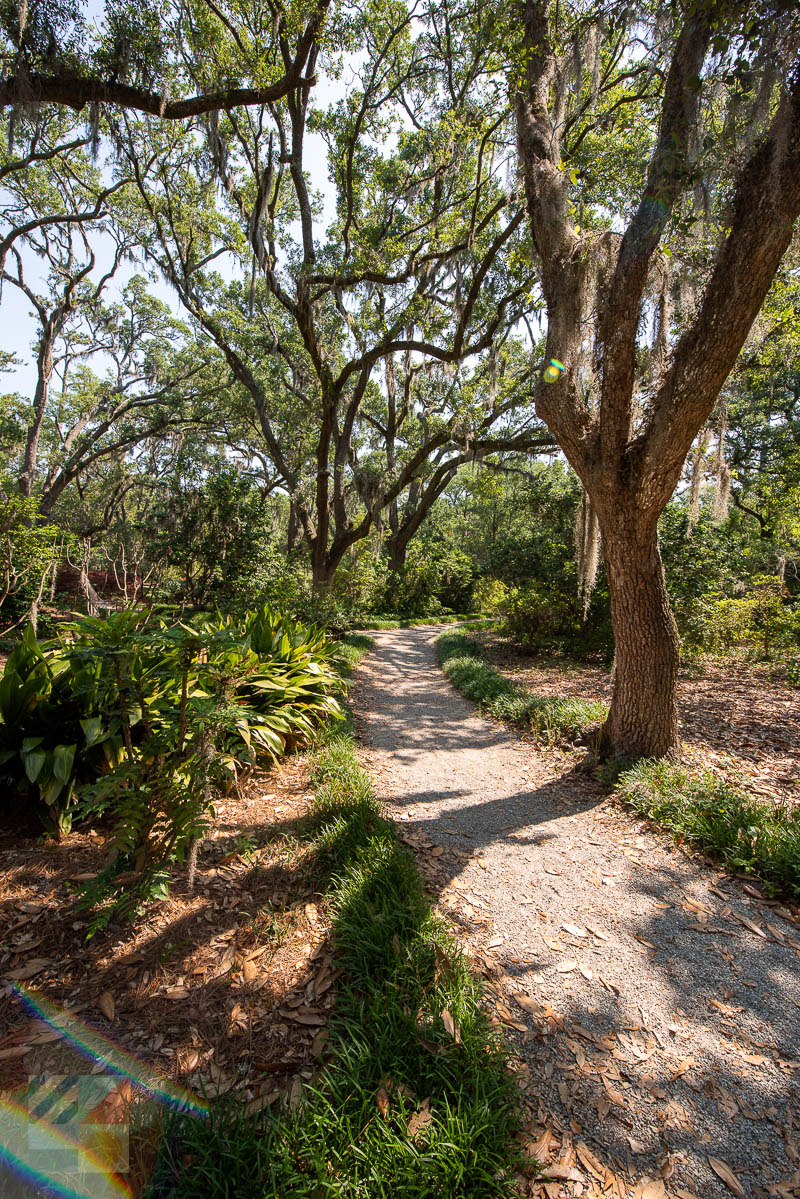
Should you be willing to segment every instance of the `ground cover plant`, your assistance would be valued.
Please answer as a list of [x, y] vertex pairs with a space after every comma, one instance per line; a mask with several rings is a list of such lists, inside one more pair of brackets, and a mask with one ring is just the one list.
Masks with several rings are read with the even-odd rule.
[[85, 903], [95, 911], [93, 928], [120, 914], [132, 917], [145, 900], [164, 896], [168, 865], [189, 858], [207, 823], [214, 790], [233, 784], [239, 773], [310, 740], [323, 721], [340, 713], [336, 695], [341, 686], [333, 646], [323, 634], [264, 608], [237, 621], [221, 617], [171, 625], [137, 609], [81, 620], [61, 629], [57, 639], [39, 646], [30, 625], [7, 661], [0, 683], [0, 770], [8, 789], [41, 813], [46, 824], [59, 835], [68, 835], [73, 822], [101, 821], [113, 828], [113, 841], [105, 867], [85, 885]]
[[309, 830], [318, 872], [331, 881], [321, 901], [330, 916], [337, 964], [342, 971], [326, 1049], [329, 1056], [325, 1069], [286, 1106], [252, 1116], [234, 1099], [214, 1106], [209, 1123], [180, 1118], [169, 1131], [167, 1153], [152, 1194], [187, 1199], [235, 1194], [239, 1197], [297, 1199], [321, 1195], [432, 1198], [445, 1195], [499, 1199], [514, 1192], [510, 1172], [516, 1161], [513, 1138], [518, 1126], [515, 1088], [506, 1070], [503, 1049], [483, 1010], [481, 989], [444, 924], [431, 910], [410, 852], [399, 845], [394, 827], [382, 814], [368, 776], [359, 763], [351, 735], [334, 732], [318, 752], [311, 772], [316, 794]]
[[604, 718], [607, 707], [601, 702], [569, 697], [537, 696], [509, 681], [483, 657], [479, 644], [460, 632], [444, 633], [436, 640], [439, 659], [446, 676], [460, 692], [494, 716], [529, 730], [545, 745], [564, 740], [575, 740], [583, 734], [587, 726]]
[[800, 897], [800, 807], [750, 796], [741, 784], [737, 786], [708, 771], [694, 770], [676, 762], [643, 760], [621, 774], [614, 793], [626, 804], [669, 832], [676, 840], [718, 858], [734, 871], [753, 873], [762, 879], [769, 894], [784, 894], [794, 898]]

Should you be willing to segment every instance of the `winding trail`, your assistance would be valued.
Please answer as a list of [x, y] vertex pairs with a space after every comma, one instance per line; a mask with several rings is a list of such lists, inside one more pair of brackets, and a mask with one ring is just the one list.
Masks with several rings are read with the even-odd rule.
[[359, 667], [353, 700], [366, 763], [438, 901], [489, 980], [494, 1009], [519, 1057], [519, 1081], [531, 1115], [530, 1131], [553, 1181], [533, 1184], [529, 1193], [553, 1199], [575, 1195], [646, 1199], [800, 1196], [800, 929], [787, 909], [761, 902], [741, 881], [687, 857], [609, 801], [595, 781], [575, 768], [573, 755], [542, 750], [498, 724], [484, 719], [449, 684], [437, 666], [434, 644], [440, 629], [416, 628], [375, 633], [376, 647]]

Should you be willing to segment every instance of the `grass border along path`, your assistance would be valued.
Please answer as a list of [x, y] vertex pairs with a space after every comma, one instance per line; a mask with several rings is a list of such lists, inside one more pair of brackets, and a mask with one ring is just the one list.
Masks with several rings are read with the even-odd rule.
[[621, 774], [615, 788], [615, 795], [626, 804], [672, 835], [677, 842], [689, 845], [719, 859], [730, 869], [759, 875], [768, 894], [785, 893], [797, 899], [800, 895], [800, 808], [751, 796], [742, 787], [723, 780], [709, 770], [691, 771], [678, 762], [643, 760]]
[[[602, 773], [614, 780], [614, 797], [667, 832], [678, 842], [719, 859], [727, 868], [760, 876], [768, 893], [800, 898], [800, 809], [748, 795], [745, 786], [727, 782], [710, 771], [692, 770], [677, 762], [644, 760], [622, 771], [606, 768]], [[460, 692], [496, 717], [531, 730], [539, 740], [547, 744], [578, 737], [587, 724], [604, 719], [607, 709], [602, 703], [571, 698], [539, 697], [516, 686], [481, 657], [481, 647], [460, 631], [441, 634], [436, 641], [440, 664], [446, 676]]]
[[461, 631], [443, 633], [436, 640], [439, 661], [445, 675], [460, 692], [495, 717], [531, 731], [537, 739], [547, 744], [578, 738], [587, 725], [605, 719], [608, 707], [602, 702], [569, 697], [538, 696], [521, 688], [506, 678], [483, 658], [481, 647]]
[[[150, 1196], [186, 1199], [389, 1199], [502, 1199], [515, 1193], [511, 1172], [519, 1163], [515, 1139], [519, 1126], [518, 1092], [509, 1074], [501, 1039], [482, 1009], [482, 990], [442, 920], [432, 911], [411, 853], [398, 842], [395, 827], [382, 813], [369, 778], [359, 763], [352, 732], [329, 731], [313, 762], [312, 780], [316, 796], [308, 832], [316, 854], [315, 873], [331, 880], [324, 901], [332, 919], [336, 964], [342, 971], [327, 1044], [328, 1064], [304, 1092], [298, 1106], [250, 1115], [234, 1095], [219, 1099], [207, 1121], [177, 1116], [167, 1138], [171, 1147]], [[368, 639], [363, 638], [347, 653], [351, 666]]]

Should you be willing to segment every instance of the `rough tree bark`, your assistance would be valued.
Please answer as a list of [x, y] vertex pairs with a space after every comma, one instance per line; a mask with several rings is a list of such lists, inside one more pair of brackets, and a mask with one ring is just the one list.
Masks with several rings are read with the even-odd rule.
[[640, 532], [626, 522], [621, 530], [617, 521], [611, 535], [602, 539], [615, 639], [614, 700], [600, 739], [600, 755], [630, 758], [640, 755], [644, 745], [648, 756], [658, 757], [670, 754], [678, 744], [678, 717], [676, 699], [676, 683], [679, 661], [679, 640], [677, 627], [671, 611], [656, 530]]
[[[787, 70], [777, 112], [736, 179], [724, 236], [695, 314], [643, 390], [651, 397], [643, 413], [637, 412], [637, 355], [647, 288], [658, 262], [656, 251], [677, 200], [694, 185], [699, 83], [712, 37], [725, 31], [726, 6], [703, 0], [686, 8], [663, 85], [659, 128], [639, 203], [624, 233], [578, 231], [570, 219], [567, 123], [557, 101], [559, 69], [549, 0], [524, 0], [524, 75], [516, 99], [518, 140], [532, 240], [540, 261], [548, 319], [547, 355], [560, 359], [566, 368], [556, 383], [537, 386], [536, 407], [583, 483], [599, 518], [610, 592], [617, 659], [612, 705], [599, 742], [602, 756], [657, 757], [676, 752], [679, 744], [676, 699], [678, 639], [668, 600], [657, 540], [658, 519], [673, 493], [694, 438], [706, 422], [741, 349], [789, 243], [800, 208], [800, 63]], [[581, 386], [580, 359], [590, 339], [597, 381], [590, 401]]]

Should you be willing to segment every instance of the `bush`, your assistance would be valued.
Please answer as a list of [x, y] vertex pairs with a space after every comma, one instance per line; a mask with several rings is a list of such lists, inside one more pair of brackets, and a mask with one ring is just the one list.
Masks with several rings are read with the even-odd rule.
[[477, 582], [473, 591], [473, 606], [475, 611], [483, 615], [505, 615], [507, 608], [509, 589], [501, 580], [489, 577], [484, 577]]
[[468, 555], [442, 538], [432, 537], [428, 539], [413, 540], [409, 546], [406, 563], [401, 572], [391, 572], [387, 578], [383, 603], [384, 609], [404, 616], [433, 615], [469, 611], [471, 606], [474, 571], [472, 562]]
[[598, 652], [610, 657], [613, 646], [613, 640], [606, 587], [598, 586], [593, 593], [586, 619], [583, 613], [583, 602], [575, 590], [565, 590], [558, 584], [538, 581], [513, 589], [509, 594], [506, 606], [506, 627], [509, 634], [517, 643], [531, 650], [564, 649], [570, 652]]
[[691, 772], [682, 766], [668, 761], [645, 761], [638, 763], [620, 776], [615, 792], [623, 801], [667, 830], [676, 838], [720, 858], [733, 869], [759, 874], [773, 893], [782, 891], [794, 896], [800, 895], [800, 812], [777, 802], [767, 802], [750, 797], [742, 787], [729, 784], [709, 771]]
[[119, 612], [104, 620], [87, 618], [63, 630], [59, 641], [40, 647], [29, 627], [0, 680], [0, 768], [9, 786], [44, 805], [52, 828], [67, 833], [73, 819], [107, 819], [114, 828], [113, 850], [106, 868], [86, 889], [86, 902], [99, 910], [94, 928], [114, 915], [133, 915], [143, 899], [163, 894], [168, 863], [182, 860], [203, 828], [210, 809], [212, 784], [222, 785], [246, 767], [310, 740], [320, 723], [341, 713], [335, 697], [342, 685], [334, 648], [322, 634], [265, 608], [236, 622], [230, 618], [167, 626], [138, 611]]
[[777, 651], [789, 649], [800, 644], [800, 602], [790, 600], [777, 576], [758, 576], [744, 594], [732, 598], [715, 591], [698, 598], [691, 610], [685, 614], [682, 622], [685, 643], [692, 648], [715, 653], [738, 647], [747, 647], [767, 660]]
[[538, 582], [512, 589], [508, 598], [507, 609], [507, 628], [512, 637], [523, 646], [535, 648], [551, 643], [557, 637], [576, 637], [580, 628], [580, 615], [577, 598], [549, 590], [542, 583]]
[[22, 497], [14, 485], [0, 483], [0, 632], [20, 625], [29, 613], [36, 618], [40, 602], [47, 593], [53, 570], [64, 557], [66, 546], [73, 540], [52, 524], [42, 522], [38, 513], [38, 500], [34, 497]]

